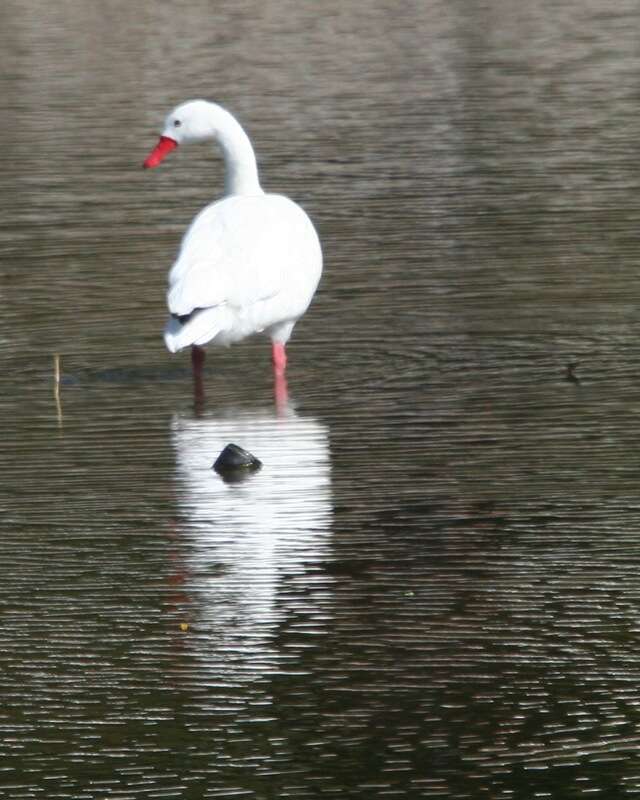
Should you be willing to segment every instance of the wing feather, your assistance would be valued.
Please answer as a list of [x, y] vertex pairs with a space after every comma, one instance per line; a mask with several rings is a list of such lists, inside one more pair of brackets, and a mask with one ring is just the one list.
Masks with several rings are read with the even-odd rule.
[[287, 262], [286, 212], [288, 207], [273, 201], [277, 196], [262, 195], [254, 197], [232, 196], [207, 206], [194, 220], [183, 239], [178, 257], [169, 274], [168, 306], [173, 315], [187, 315], [197, 308], [206, 308], [226, 304], [233, 308], [243, 308], [275, 296], [281, 291], [283, 283], [283, 267]]

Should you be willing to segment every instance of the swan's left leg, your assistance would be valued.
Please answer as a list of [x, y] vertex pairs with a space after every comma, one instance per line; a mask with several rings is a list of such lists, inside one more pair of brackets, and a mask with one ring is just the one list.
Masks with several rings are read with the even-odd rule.
[[201, 404], [204, 400], [203, 377], [203, 367], [205, 359], [205, 349], [196, 345], [192, 345], [191, 354], [192, 369], [194, 384], [194, 398], [197, 406]]
[[205, 359], [205, 349], [197, 345], [192, 345], [191, 356], [192, 367], [194, 376], [202, 377], [202, 370]]

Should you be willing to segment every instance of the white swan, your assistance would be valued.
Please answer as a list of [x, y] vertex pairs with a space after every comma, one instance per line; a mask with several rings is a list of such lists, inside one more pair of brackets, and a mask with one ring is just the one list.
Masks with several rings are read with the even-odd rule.
[[220, 106], [204, 100], [193, 100], [180, 105], [168, 115], [160, 140], [144, 163], [145, 168], [156, 167], [178, 144], [213, 139], [217, 141], [225, 158], [226, 176], [224, 197], [204, 208], [195, 218], [184, 236], [178, 256], [169, 273], [168, 306], [171, 315], [163, 332], [167, 347], [172, 353], [191, 345], [194, 373], [200, 373], [204, 357], [202, 344], [230, 344], [257, 332], [264, 332], [271, 338], [273, 364], [277, 375], [284, 374], [286, 363], [285, 346], [297, 321], [307, 309], [315, 292], [322, 270], [322, 253], [315, 229], [306, 213], [294, 202], [282, 195], [264, 193], [260, 185], [254, 151], [247, 135], [232, 115]]

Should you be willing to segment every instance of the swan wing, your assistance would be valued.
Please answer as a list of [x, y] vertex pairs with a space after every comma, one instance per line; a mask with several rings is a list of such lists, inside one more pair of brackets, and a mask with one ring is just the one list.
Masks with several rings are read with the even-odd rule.
[[178, 257], [169, 274], [168, 306], [173, 315], [188, 315], [194, 310], [226, 304], [233, 308], [244, 308], [277, 295], [283, 287], [283, 269], [287, 261], [288, 237], [283, 234], [283, 225], [286, 234], [288, 206], [298, 209], [293, 203], [272, 202], [273, 196], [261, 195], [256, 197], [232, 196], [207, 206], [194, 220], [184, 237]]

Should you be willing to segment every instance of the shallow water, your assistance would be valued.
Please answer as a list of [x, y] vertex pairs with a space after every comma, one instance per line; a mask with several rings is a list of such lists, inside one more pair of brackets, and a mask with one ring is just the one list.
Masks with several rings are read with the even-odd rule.
[[[639, 11], [632, 2], [531, 2], [363, 4], [230, 3], [8, 2], [0, 6], [0, 82], [6, 106], [0, 163], [5, 180], [0, 221], [3, 310], [0, 330], [2, 641], [0, 648], [0, 787], [12, 798], [392, 798], [629, 797], [638, 793], [640, 503], [637, 490], [638, 389], [637, 303]], [[151, 174], [140, 168], [168, 108], [193, 95], [217, 98], [237, 113], [255, 142], [264, 186], [298, 198], [318, 224], [325, 252], [325, 274], [313, 307], [297, 327], [290, 346], [289, 406], [277, 413], [265, 340], [208, 353], [205, 403], [194, 406], [187, 356], [164, 352], [164, 277], [187, 222], [222, 186], [222, 164], [207, 148], [184, 149]], [[225, 483], [209, 467], [229, 440], [255, 451], [265, 466], [243, 483]], [[54, 354], [59, 354], [62, 377], [58, 397], [53, 389]]]

